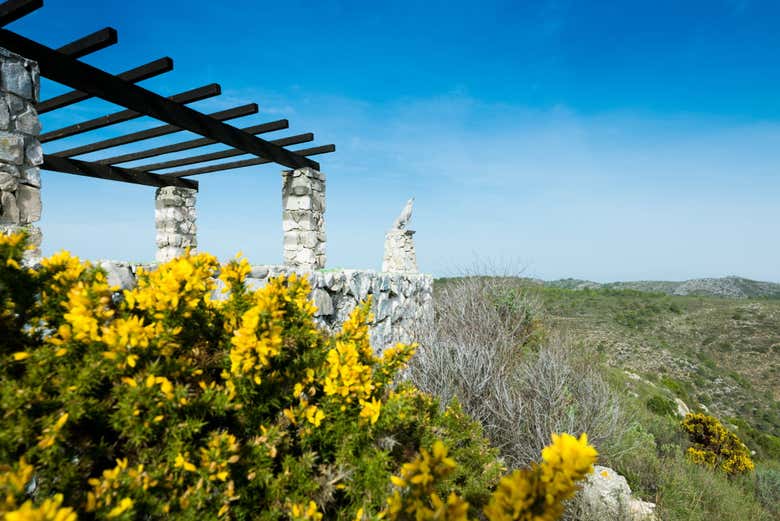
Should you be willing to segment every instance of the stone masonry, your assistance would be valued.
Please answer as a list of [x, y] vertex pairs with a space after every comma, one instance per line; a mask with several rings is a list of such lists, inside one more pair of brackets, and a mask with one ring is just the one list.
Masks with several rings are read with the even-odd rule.
[[418, 271], [413, 236], [415, 232], [411, 230], [399, 229], [394, 229], [387, 232], [385, 239], [385, 245], [383, 262], [382, 267], [382, 272], [414, 273]]
[[308, 271], [325, 268], [326, 259], [325, 248], [326, 240], [324, 214], [325, 210], [325, 175], [309, 167], [295, 170], [282, 172], [283, 186], [282, 190], [284, 246], [284, 264], [289, 267]]
[[38, 138], [41, 127], [35, 107], [39, 97], [39, 70], [37, 64], [0, 47], [0, 233], [11, 233], [25, 229], [30, 237], [30, 243], [33, 247], [25, 257], [27, 263], [34, 263], [40, 258], [41, 230], [32, 224], [41, 219], [41, 179], [39, 168], [43, 161], [43, 154]]
[[[306, 271], [278, 265], [254, 265], [246, 281], [248, 289], [255, 290], [262, 287], [272, 278], [296, 272], [308, 278], [312, 288], [310, 296], [317, 308], [315, 319], [319, 326], [331, 332], [337, 332], [356, 306], [371, 297], [373, 320], [370, 325], [371, 344], [377, 354], [399, 342], [408, 343], [425, 340], [432, 326], [433, 318], [433, 279], [431, 275], [416, 273], [379, 273], [369, 270]], [[137, 269], [142, 266], [146, 271], [154, 269], [153, 265], [135, 265], [125, 262], [103, 261], [98, 264], [106, 271], [109, 284], [128, 290], [135, 286]], [[212, 299], [220, 300], [228, 297], [222, 291], [223, 283], [216, 278]]]
[[157, 251], [155, 259], [159, 262], [165, 262], [183, 254], [188, 247], [194, 252], [197, 248], [196, 225], [196, 190], [187, 188], [168, 186], [159, 188], [156, 192], [155, 210], [156, 236]]

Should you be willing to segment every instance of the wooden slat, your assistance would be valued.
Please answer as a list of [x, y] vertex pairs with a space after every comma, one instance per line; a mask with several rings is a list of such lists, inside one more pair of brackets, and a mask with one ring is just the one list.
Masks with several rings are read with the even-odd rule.
[[10, 0], [0, 4], [0, 26], [3, 26], [21, 18], [42, 7], [44, 2], [41, 0]]
[[[205, 146], [216, 143], [216, 141], [208, 138], [200, 138], [192, 140], [158, 147], [142, 151], [130, 153], [96, 161], [95, 162], [99, 164], [103, 164], [114, 165], [158, 156]], [[289, 128], [289, 124], [288, 120], [284, 119], [242, 128], [243, 131], [253, 134], [257, 134], [280, 130]]]
[[[164, 177], [182, 177], [215, 172], [252, 166], [265, 164], [274, 162], [264, 158], [254, 158], [250, 159], [231, 162], [191, 169], [178, 171], [161, 175]], [[294, 151], [297, 155], [310, 156], [328, 153], [335, 152], [335, 144], [327, 145]]]
[[115, 44], [119, 41], [117, 31], [113, 28], [108, 27], [69, 43], [57, 49], [60, 52], [72, 58], [77, 59], [95, 52]]
[[[104, 116], [72, 125], [43, 134], [39, 136], [39, 142], [44, 143], [68, 137], [141, 117], [143, 114], [130, 110], [125, 110]], [[219, 95], [221, 91], [219, 84], [210, 84], [172, 96], [168, 99], [181, 103], [191, 103]]]
[[5, 29], [0, 29], [0, 46], [4, 47], [37, 62], [43, 75], [50, 79], [87, 93], [178, 127], [218, 141], [226, 145], [291, 168], [309, 167], [319, 169], [318, 163], [209, 117], [199, 112], [165, 98], [96, 68], [63, 55], [54, 50]]
[[177, 186], [198, 189], [198, 182], [191, 180], [166, 178], [162, 176], [123, 168], [97, 164], [85, 161], [48, 155], [44, 155], [43, 169], [51, 171], [97, 178], [158, 187], [167, 186]]
[[[168, 169], [176, 167], [212, 161], [234, 157], [246, 154], [245, 152], [235, 149], [229, 149], [200, 155], [182, 158], [151, 164], [136, 166], [132, 168], [146, 172]], [[314, 136], [312, 132], [270, 141], [268, 142], [281, 146], [286, 146], [314, 141]]]
[[[162, 136], [181, 131], [180, 128], [174, 125], [163, 125], [160, 126], [97, 142], [61, 151], [53, 155], [60, 157], [71, 157], [90, 153], [110, 148], [143, 140]], [[259, 109], [257, 105], [253, 103], [226, 110], [213, 113], [209, 115], [218, 120], [227, 120], [257, 113]]]
[[[173, 60], [167, 56], [119, 74], [118, 77], [127, 82], [138, 82], [169, 72], [173, 69]], [[77, 103], [93, 97], [91, 94], [75, 90], [63, 94], [43, 101], [38, 104], [37, 109], [39, 114], [45, 113]]]

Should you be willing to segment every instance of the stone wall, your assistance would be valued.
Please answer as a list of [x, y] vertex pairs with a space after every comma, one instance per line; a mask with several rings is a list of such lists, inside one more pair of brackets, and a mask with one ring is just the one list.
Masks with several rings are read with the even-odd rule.
[[[371, 326], [371, 343], [377, 353], [399, 342], [409, 343], [423, 339], [433, 320], [433, 278], [429, 275], [421, 274], [385, 273], [366, 270], [346, 270], [328, 271], [324, 270], [312, 272], [305, 271], [299, 272], [308, 277], [312, 286], [312, 297], [317, 307], [316, 320], [321, 326], [330, 331], [337, 331], [357, 304], [371, 295], [374, 320]], [[127, 288], [134, 286], [136, 267], [125, 263], [104, 262], [100, 265], [107, 271], [109, 284]], [[284, 265], [253, 266], [247, 284], [252, 290], [264, 286], [270, 278], [296, 271]], [[214, 299], [225, 298], [218, 280], [218, 286], [214, 293]]]
[[34, 249], [29, 252], [26, 258], [28, 262], [34, 262], [40, 255], [41, 231], [31, 224], [41, 219], [41, 177], [38, 167], [43, 161], [43, 154], [38, 138], [41, 128], [35, 105], [39, 97], [39, 72], [37, 64], [0, 47], [0, 233], [10, 233], [26, 228]]

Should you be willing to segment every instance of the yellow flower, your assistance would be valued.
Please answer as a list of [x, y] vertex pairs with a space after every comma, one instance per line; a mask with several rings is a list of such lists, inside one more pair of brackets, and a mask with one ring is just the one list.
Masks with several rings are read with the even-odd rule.
[[69, 507], [61, 507], [63, 499], [62, 494], [58, 494], [53, 497], [45, 499], [39, 506], [34, 506], [31, 501], [27, 501], [18, 509], [4, 513], [4, 521], [76, 521], [77, 517], [76, 513]]
[[313, 406], [308, 406], [305, 410], [305, 416], [307, 421], [317, 427], [321, 424], [321, 421], [325, 418], [325, 414], [315, 405], [311, 405]]
[[182, 468], [186, 471], [191, 472], [196, 472], [197, 469], [195, 465], [186, 460], [188, 453], [183, 454], [179, 453], [175, 459], [174, 467], [178, 468]]
[[371, 401], [367, 401], [361, 400], [360, 403], [361, 407], [360, 418], [368, 418], [372, 425], [376, 423], [379, 417], [381, 408], [381, 401], [377, 400], [376, 398], [372, 398]]
[[112, 518], [117, 517], [128, 510], [133, 507], [133, 503], [132, 499], [125, 497], [120, 501], [118, 505], [108, 512], [107, 517]]
[[309, 504], [305, 505], [294, 503], [289, 506], [289, 510], [290, 516], [293, 521], [318, 521], [322, 519], [323, 515], [318, 509], [316, 503], [313, 501], [309, 501]]

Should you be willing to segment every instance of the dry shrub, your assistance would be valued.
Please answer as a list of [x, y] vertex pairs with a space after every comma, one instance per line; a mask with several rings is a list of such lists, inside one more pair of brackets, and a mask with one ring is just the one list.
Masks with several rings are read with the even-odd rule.
[[409, 368], [409, 377], [420, 389], [439, 396], [444, 403], [457, 398], [465, 411], [480, 422], [492, 443], [500, 449], [509, 466], [521, 466], [529, 463], [546, 443], [551, 432], [587, 432], [592, 443], [597, 447], [618, 432], [619, 403], [599, 373], [599, 363], [593, 349], [576, 346], [562, 336], [546, 334], [542, 322], [542, 308], [539, 300], [522, 280], [510, 277], [469, 276], [443, 281], [437, 291], [435, 325], [429, 336], [421, 345]]

